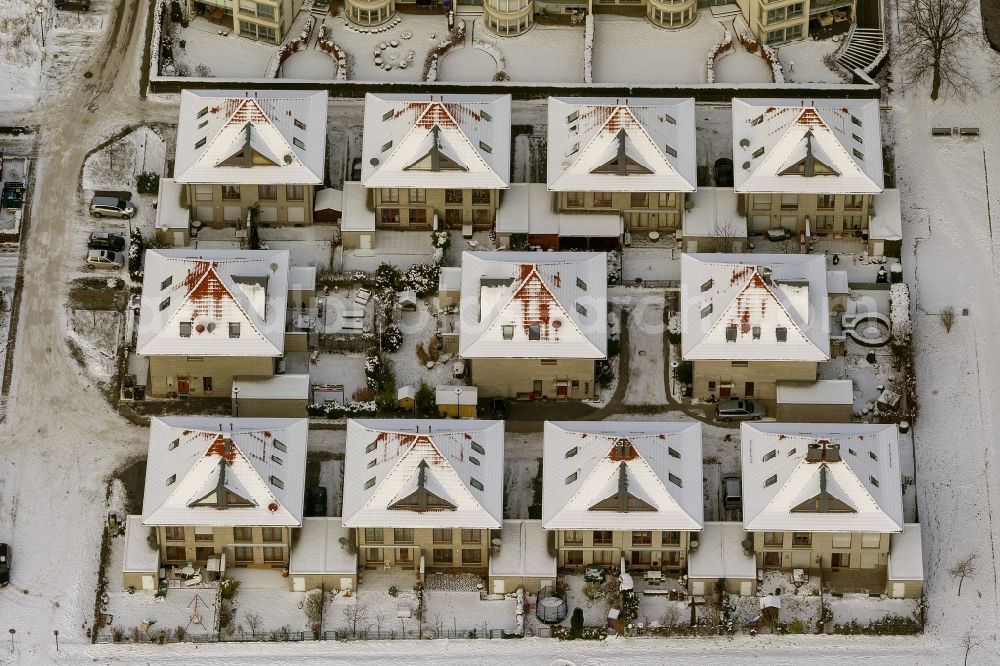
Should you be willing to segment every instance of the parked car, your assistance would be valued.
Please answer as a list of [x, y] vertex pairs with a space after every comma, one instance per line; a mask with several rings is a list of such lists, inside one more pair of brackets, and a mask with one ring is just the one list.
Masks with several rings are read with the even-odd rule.
[[117, 251], [123, 251], [126, 245], [126, 241], [123, 235], [115, 233], [102, 231], [91, 233], [88, 244], [89, 249], [103, 249]]
[[94, 196], [90, 204], [90, 213], [96, 217], [116, 217], [124, 219], [128, 219], [134, 216], [137, 211], [136, 205], [131, 202], [119, 198], [103, 196]]
[[11, 563], [11, 549], [9, 545], [5, 543], [0, 543], [0, 588], [8, 585], [10, 581]]
[[728, 422], [734, 420], [749, 420], [758, 421], [766, 416], [766, 406], [749, 400], [735, 399], [723, 399], [718, 402], [716, 413], [717, 419], [723, 422]]
[[508, 412], [508, 407], [506, 399], [492, 399], [490, 405], [491, 418], [501, 420], [507, 418]]
[[739, 476], [727, 476], [723, 478], [723, 509], [730, 510], [740, 509], [742, 505], [742, 491], [741, 480]]
[[727, 158], [719, 158], [715, 163], [714, 183], [716, 187], [733, 187], [734, 182], [733, 169], [733, 163], [731, 159]]
[[125, 261], [123, 253], [110, 250], [90, 250], [87, 256], [86, 263], [89, 268], [101, 268], [118, 269], [123, 267]]
[[316, 486], [310, 489], [308, 496], [308, 501], [306, 513], [307, 516], [318, 516], [322, 517], [327, 515], [327, 489], [322, 486]]

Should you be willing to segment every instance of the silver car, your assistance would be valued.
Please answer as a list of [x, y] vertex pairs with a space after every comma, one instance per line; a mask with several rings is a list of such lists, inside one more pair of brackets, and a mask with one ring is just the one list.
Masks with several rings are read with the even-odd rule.
[[115, 217], [124, 219], [128, 219], [132, 217], [136, 214], [137, 210], [136, 206], [132, 202], [114, 197], [106, 196], [94, 196], [90, 204], [90, 213], [96, 217]]
[[98, 268], [119, 269], [123, 267], [125, 261], [123, 253], [109, 250], [89, 250], [86, 260], [86, 263], [89, 268]]
[[763, 405], [750, 400], [736, 399], [723, 399], [718, 402], [716, 416], [719, 421], [726, 422], [737, 420], [748, 420], [757, 421], [767, 416], [766, 407]]

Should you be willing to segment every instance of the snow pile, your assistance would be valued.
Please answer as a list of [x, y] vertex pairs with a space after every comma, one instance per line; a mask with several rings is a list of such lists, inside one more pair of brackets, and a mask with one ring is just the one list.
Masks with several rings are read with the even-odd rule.
[[585, 19], [584, 63], [584, 82], [589, 84], [593, 82], [593, 61], [594, 39], [594, 19], [593, 14], [588, 13]]
[[910, 302], [908, 285], [904, 283], [892, 284], [890, 291], [890, 314], [892, 333], [892, 339], [895, 344], [907, 343], [912, 333], [909, 308]]
[[733, 49], [733, 35], [727, 30], [724, 34], [723, 38], [709, 50], [707, 61], [707, 73], [706, 77], [707, 83], [711, 84], [715, 82], [715, 62], [718, 57]]
[[346, 81], [348, 77], [346, 52], [339, 46], [331, 40], [326, 39], [327, 31], [326, 24], [320, 27], [317, 36], [317, 47], [321, 50], [331, 55], [337, 62], [337, 71], [335, 76], [335, 80], [342, 81]]

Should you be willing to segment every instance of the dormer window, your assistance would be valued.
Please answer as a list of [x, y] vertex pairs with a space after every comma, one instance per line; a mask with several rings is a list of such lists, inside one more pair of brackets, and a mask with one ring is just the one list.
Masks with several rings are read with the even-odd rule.
[[775, 329], [776, 339], [779, 342], [787, 342], [787, 327], [778, 327]]
[[283, 481], [279, 478], [273, 475], [272, 474], [269, 478], [270, 483], [279, 489], [284, 489]]
[[485, 152], [488, 153], [492, 153], [492, 147], [483, 141], [481, 139], [479, 142], [479, 148]]
[[179, 445], [179, 438], [170, 442], [168, 446], [168, 450], [172, 450], [176, 449]]
[[734, 323], [726, 326], [726, 342], [735, 342], [737, 339], [737, 327]]
[[710, 278], [701, 284], [700, 291], [705, 292], [711, 289], [714, 283], [713, 279]]
[[179, 323], [179, 333], [181, 337], [191, 337], [192, 329], [192, 323], [188, 321], [183, 321]]
[[541, 339], [541, 328], [539, 324], [534, 324], [528, 326], [528, 336], [529, 340], [534, 340], [536, 341]]
[[303, 142], [297, 137], [293, 137], [292, 141], [295, 146], [299, 148], [304, 150], [306, 148]]
[[486, 111], [484, 110], [480, 112], [480, 114], [481, 118], [485, 121], [490, 122], [488, 121], [492, 121], [492, 116]]
[[668, 114], [664, 114], [664, 119], [670, 124], [676, 124], [676, 119], [670, 115]]
[[512, 340], [514, 335], [514, 325], [502, 325], [502, 336], [504, 340]]
[[391, 119], [392, 118], [394, 114], [393, 110], [390, 109], [383, 114], [382, 119], [383, 121], [387, 121]]
[[165, 278], [161, 283], [161, 287], [160, 285], [161, 290], [165, 289], [172, 284], [173, 276], [172, 278], [172, 275]]
[[229, 338], [239, 338], [241, 331], [241, 322], [229, 322]]
[[677, 151], [669, 145], [665, 144], [664, 149], [665, 147], [665, 152], [669, 155], [673, 157], [677, 157]]
[[170, 303], [170, 297], [168, 297], [162, 301], [159, 305], [159, 310], [162, 311], [169, 307]]
[[751, 126], [755, 126], [761, 124], [763, 121], [763, 115], [760, 115], [750, 120], [750, 124]]
[[713, 303], [709, 302], [709, 303], [703, 306], [700, 312], [701, 318], [705, 318], [711, 314], [713, 310]]
[[305, 130], [306, 129], [306, 125], [304, 123], [297, 119], [293, 119], [293, 123], [295, 127], [301, 130]]
[[577, 287], [585, 291], [589, 288], [587, 284], [582, 278], [578, 277], [576, 279], [576, 283]]
[[567, 124], [571, 123], [577, 120], [580, 115], [579, 110], [576, 110], [567, 116], [566, 120]]
[[588, 312], [585, 306], [578, 302], [576, 303], [575, 304], [575, 308], [578, 313], [584, 316], [587, 316]]
[[760, 339], [761, 333], [761, 327], [759, 326], [753, 326], [752, 329], [752, 338], [755, 340]]

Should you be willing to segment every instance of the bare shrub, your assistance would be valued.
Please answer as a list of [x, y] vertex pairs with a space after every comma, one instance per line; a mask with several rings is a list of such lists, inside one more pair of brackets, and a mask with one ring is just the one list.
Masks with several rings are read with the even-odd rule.
[[954, 324], [956, 315], [954, 307], [948, 306], [941, 311], [939, 315], [940, 321], [946, 332], [950, 333]]

